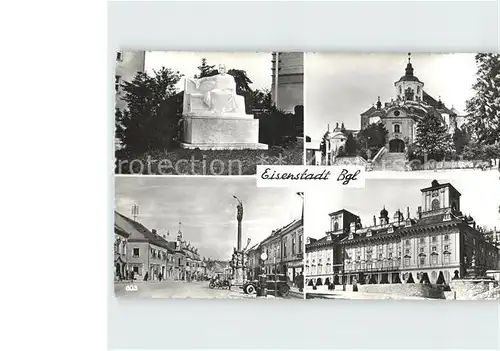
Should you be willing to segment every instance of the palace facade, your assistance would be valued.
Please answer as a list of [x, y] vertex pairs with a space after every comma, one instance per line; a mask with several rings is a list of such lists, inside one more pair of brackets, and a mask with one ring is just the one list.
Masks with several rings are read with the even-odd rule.
[[405, 215], [398, 209], [391, 218], [385, 207], [380, 211], [378, 219], [374, 216], [372, 225], [363, 227], [358, 216], [344, 209], [331, 214], [331, 230], [322, 238], [318, 240], [312, 239], [306, 247], [306, 285], [311, 286], [351, 283], [367, 284], [429, 282], [435, 284], [449, 284], [452, 279], [466, 277], [473, 271], [478, 275], [484, 275], [486, 271], [498, 269], [500, 253], [498, 248], [490, 242], [471, 216], [462, 215], [460, 203], [460, 193], [449, 183], [441, 184], [434, 180], [430, 186], [421, 190], [422, 202], [417, 211], [417, 217], [412, 218], [408, 207]]

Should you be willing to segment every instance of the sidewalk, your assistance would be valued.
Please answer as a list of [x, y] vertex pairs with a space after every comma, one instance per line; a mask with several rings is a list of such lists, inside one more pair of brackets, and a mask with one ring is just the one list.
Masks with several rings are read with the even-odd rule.
[[330, 299], [360, 300], [435, 300], [430, 298], [407, 296], [401, 296], [382, 294], [369, 293], [348, 291], [337, 291], [339, 290], [324, 292], [326, 291], [322, 291], [318, 292], [314, 290], [306, 290], [306, 298], [311, 299], [317, 298]]

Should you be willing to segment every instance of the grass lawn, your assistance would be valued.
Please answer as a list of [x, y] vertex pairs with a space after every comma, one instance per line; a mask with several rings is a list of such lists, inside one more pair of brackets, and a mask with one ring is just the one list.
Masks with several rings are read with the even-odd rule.
[[257, 166], [262, 164], [275, 165], [303, 165], [303, 141], [299, 140], [285, 147], [274, 146], [266, 150], [189, 150], [185, 149], [157, 150], [136, 156], [120, 152], [116, 152], [115, 174], [139, 174], [164, 175], [255, 175]]

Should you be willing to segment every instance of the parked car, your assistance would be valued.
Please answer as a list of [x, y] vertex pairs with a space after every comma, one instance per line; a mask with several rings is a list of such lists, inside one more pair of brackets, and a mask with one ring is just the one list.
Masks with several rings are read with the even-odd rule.
[[[286, 276], [283, 274], [272, 274], [266, 276], [267, 279], [266, 288], [269, 294], [273, 295], [275, 287], [277, 287], [279, 296], [288, 296], [290, 291], [290, 287], [287, 282]], [[253, 280], [245, 283], [242, 287], [244, 293], [249, 294], [253, 294], [257, 292], [261, 287], [259, 280]], [[275, 278], [277, 280], [275, 283]]]

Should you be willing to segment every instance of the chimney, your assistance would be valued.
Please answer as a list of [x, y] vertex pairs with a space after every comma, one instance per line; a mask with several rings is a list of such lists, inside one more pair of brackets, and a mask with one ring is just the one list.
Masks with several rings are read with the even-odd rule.
[[374, 214], [373, 219], [373, 225], [376, 226], [376, 217]]

